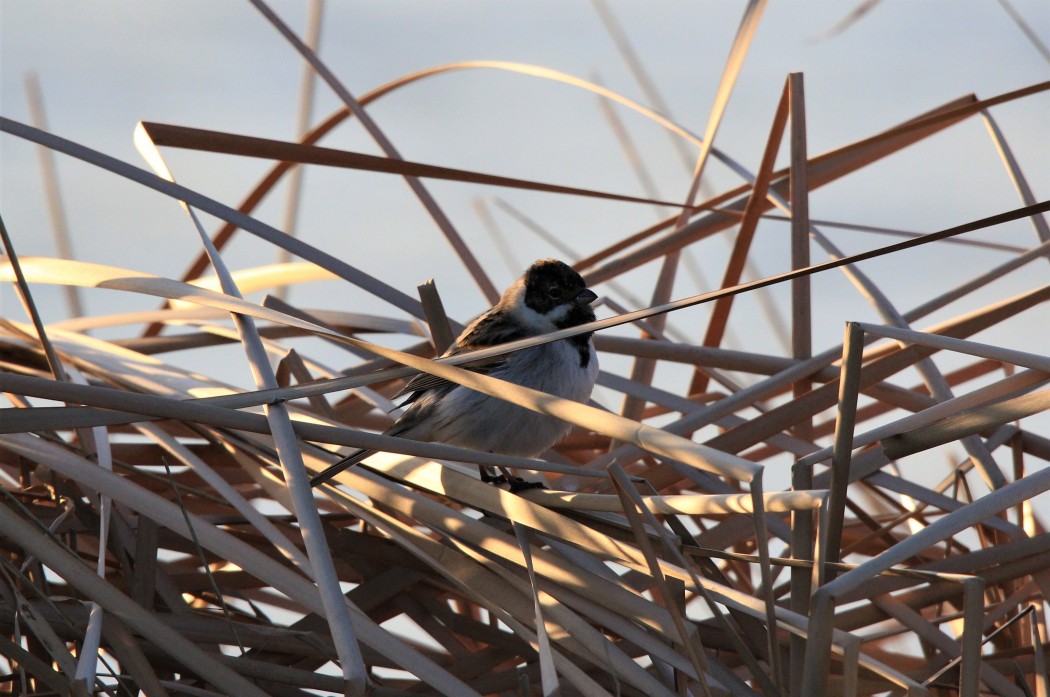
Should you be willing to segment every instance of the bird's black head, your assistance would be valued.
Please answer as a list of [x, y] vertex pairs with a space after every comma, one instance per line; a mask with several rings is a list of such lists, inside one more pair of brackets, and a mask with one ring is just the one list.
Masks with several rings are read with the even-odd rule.
[[580, 274], [563, 262], [555, 259], [545, 259], [535, 262], [524, 274], [524, 298], [526, 306], [538, 313], [550, 317], [558, 328], [575, 326], [595, 320], [595, 315], [589, 304], [598, 297], [595, 293], [589, 290]]

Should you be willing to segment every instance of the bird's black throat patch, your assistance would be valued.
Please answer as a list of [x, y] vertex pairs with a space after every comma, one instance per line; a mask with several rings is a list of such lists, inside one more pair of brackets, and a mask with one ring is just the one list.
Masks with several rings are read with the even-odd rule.
[[580, 368], [587, 368], [590, 362], [591, 357], [590, 352], [590, 338], [592, 333], [584, 333], [565, 340], [569, 342], [577, 349], [580, 357]]
[[[576, 304], [563, 319], [555, 323], [559, 330], [577, 326], [594, 321], [596, 317], [594, 311], [587, 305]], [[593, 332], [586, 332], [564, 340], [569, 342], [576, 348], [580, 355], [580, 368], [586, 368], [590, 363], [590, 340]]]

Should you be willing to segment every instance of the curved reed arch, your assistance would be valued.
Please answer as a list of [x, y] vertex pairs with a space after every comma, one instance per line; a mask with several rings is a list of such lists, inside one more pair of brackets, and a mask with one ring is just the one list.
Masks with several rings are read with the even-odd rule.
[[[501, 70], [556, 81], [589, 91], [633, 110], [696, 145], [701, 142], [698, 136], [647, 107], [602, 86], [562, 72], [534, 65], [499, 61], [467, 61], [428, 68], [407, 74], [363, 94], [359, 97], [360, 105], [365, 106], [401, 88], [427, 78], [458, 71], [477, 69]], [[259, 182], [236, 208], [241, 212], [249, 215], [296, 163], [278, 162]], [[298, 142], [304, 145], [316, 144], [353, 114], [348, 107], [341, 107], [305, 134]], [[199, 277], [209, 265], [206, 254], [202, 252], [182, 275], [181, 280], [186, 281]], [[219, 251], [227, 244], [238, 228], [228, 222], [213, 235], [213, 243]], [[156, 322], [149, 325], [142, 335], [155, 337], [163, 330], [163, 323]]]

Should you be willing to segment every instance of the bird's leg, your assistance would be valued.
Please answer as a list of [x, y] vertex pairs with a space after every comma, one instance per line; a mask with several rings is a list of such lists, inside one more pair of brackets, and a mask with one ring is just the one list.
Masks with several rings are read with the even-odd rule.
[[498, 485], [506, 483], [509, 484], [509, 489], [512, 493], [535, 488], [546, 488], [542, 482], [529, 482], [520, 477], [515, 476], [502, 466], [498, 467], [501, 474], [495, 476], [492, 472], [492, 468], [488, 466], [479, 465], [480, 478], [482, 482]]

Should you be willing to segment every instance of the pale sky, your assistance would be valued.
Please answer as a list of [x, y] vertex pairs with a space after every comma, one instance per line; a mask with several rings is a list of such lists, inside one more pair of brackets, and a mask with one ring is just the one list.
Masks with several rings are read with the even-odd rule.
[[[131, 141], [139, 119], [292, 140], [302, 63], [295, 52], [250, 3], [231, 0], [0, 0], [1, 113], [28, 122], [23, 76], [38, 73], [52, 132], [143, 167]], [[885, 0], [837, 37], [820, 38], [857, 4], [842, 1], [776, 0], [768, 4], [715, 143], [750, 170], [757, 168], [784, 81], [790, 72], [804, 73], [810, 153], [820, 153], [860, 139], [969, 93], [985, 98], [1050, 79], [1049, 64], [997, 0]], [[368, 111], [406, 159], [515, 177], [639, 195], [644, 194], [592, 94], [557, 83], [496, 70], [468, 70], [422, 80], [378, 100]], [[444, 2], [385, 0], [326, 2], [320, 56], [357, 96], [413, 71], [465, 60], [504, 60], [538, 65], [602, 83], [632, 99], [646, 101], [590, 1]], [[435, 277], [451, 315], [465, 321], [487, 305], [404, 182], [396, 176], [308, 168], [298, 229], [306, 240], [410, 293], [427, 278]], [[972, 118], [922, 144], [812, 194], [813, 218], [928, 232], [1021, 206], [981, 119]], [[188, 220], [174, 201], [59, 155], [58, 172], [76, 258], [178, 278], [200, 248]], [[703, 133], [728, 50], [746, 4], [738, 1], [672, 2], [614, 0], [610, 5], [677, 122], [696, 133]], [[649, 226], [657, 217], [650, 207], [433, 181], [427, 186], [501, 289], [533, 259], [558, 252], [498, 210], [492, 214], [512, 245], [517, 268], [510, 269], [475, 210], [476, 201], [500, 196], [583, 254]], [[21, 255], [55, 255], [34, 145], [0, 134], [0, 211]], [[903, 310], [1005, 259], [1000, 253], [943, 247], [869, 265], [877, 282]], [[1050, 198], [1050, 93], [1045, 92], [993, 110], [1038, 199]], [[166, 150], [179, 182], [234, 206], [270, 166], [264, 161]], [[662, 129], [630, 111], [618, 110], [664, 198], [684, 197], [690, 174]], [[874, 320], [871, 309], [836, 275], [819, 280], [822, 340], [837, 340], [845, 319]], [[313, 306], [391, 314], [392, 310], [341, 284], [326, 283], [294, 289], [292, 299]], [[760, 274], [786, 270], [785, 226], [763, 222], [756, 245]], [[226, 254], [234, 269], [276, 261], [275, 250], [243, 233]], [[84, 295], [89, 314], [151, 308], [155, 301], [96, 290]], [[1050, 43], [1050, 2], [1011, 0], [1044, 44]], [[355, 122], [346, 124], [321, 144], [376, 154], [380, 151]], [[1028, 248], [1037, 238], [1023, 220], [973, 236]], [[897, 239], [839, 230], [831, 236], [849, 253], [889, 243]], [[696, 258], [709, 283], [720, 279], [726, 246], [720, 242]], [[1045, 277], [1045, 268], [1033, 266], [984, 302], [1023, 290]], [[306, 2], [274, 2], [273, 7], [298, 33], [305, 27]], [[705, 184], [718, 192], [741, 183], [728, 169], [715, 162], [707, 168]], [[281, 222], [285, 192], [277, 190], [257, 215], [275, 226]], [[316, 85], [315, 120], [341, 106], [330, 89]], [[750, 337], [745, 315], [735, 330], [758, 351], [773, 351], [766, 332]], [[66, 316], [59, 292], [41, 287], [49, 320]], [[656, 267], [650, 264], [629, 277], [646, 298]], [[22, 318], [9, 287], [0, 292], [3, 315]], [[675, 296], [697, 293], [694, 279], [682, 273]]]

